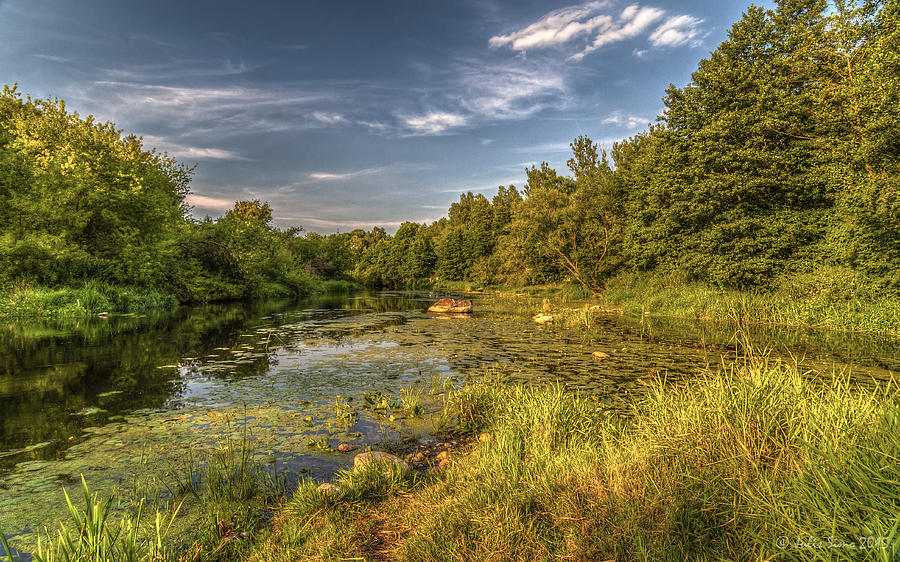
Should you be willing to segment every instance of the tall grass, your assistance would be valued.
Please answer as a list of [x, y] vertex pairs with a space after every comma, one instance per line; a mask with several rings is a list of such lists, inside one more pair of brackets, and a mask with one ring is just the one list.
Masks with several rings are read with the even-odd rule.
[[648, 313], [689, 318], [724, 320], [736, 315], [746, 321], [758, 323], [811, 326], [844, 331], [856, 331], [891, 334], [900, 334], [900, 298], [871, 291], [827, 289], [838, 281], [806, 276], [788, 277], [770, 291], [742, 291], [722, 289], [699, 283], [687, 282], [677, 277], [653, 277], [645, 275], [625, 274], [611, 281], [601, 298], [606, 304], [621, 307], [625, 312], [638, 315]]
[[[47, 530], [47, 543], [39, 537], [36, 552], [32, 555], [36, 562], [114, 561], [119, 562], [135, 562], [174, 559], [174, 552], [168, 543], [168, 535], [182, 505], [175, 506], [168, 516], [163, 516], [158, 510], [150, 528], [144, 521], [143, 504], [135, 513], [124, 516], [115, 523], [109, 514], [116, 498], [111, 496], [104, 501], [97, 493], [91, 493], [86, 483], [82, 477], [82, 492], [85, 506], [83, 511], [74, 505], [67, 492], [64, 492], [71, 521], [71, 527], [64, 522], [60, 522], [54, 538]], [[21, 562], [21, 556], [14, 555], [0, 528], [0, 534], [9, 562]]]
[[[844, 375], [817, 376], [763, 356], [724, 365], [677, 387], [659, 378], [626, 416], [605, 413], [592, 399], [557, 386], [543, 387], [503, 384], [495, 380], [470, 382], [447, 395], [445, 404], [460, 430], [487, 433], [468, 453], [455, 459], [448, 471], [393, 494], [348, 501], [300, 495], [289, 503], [276, 532], [256, 551], [267, 560], [369, 556], [408, 560], [525, 560], [557, 558], [582, 560], [787, 559], [856, 560], [863, 556], [892, 561], [900, 554], [900, 400], [895, 382], [857, 387]], [[373, 545], [353, 530], [380, 521], [377, 531], [392, 540]]]
[[12, 317], [16, 318], [50, 316], [64, 317], [116, 312], [139, 312], [153, 310], [175, 308], [178, 304], [177, 299], [172, 295], [126, 287], [113, 286], [102, 282], [90, 282], [79, 288], [63, 288], [55, 289], [23, 286], [11, 288], [0, 299], [0, 317]]
[[[64, 490], [70, 520], [59, 522], [54, 534], [45, 528], [44, 536], [39, 536], [36, 551], [31, 554], [37, 562], [99, 562], [200, 561], [237, 559], [247, 546], [243, 539], [266, 525], [262, 512], [279, 504], [286, 493], [286, 480], [276, 466], [265, 467], [253, 459], [254, 452], [249, 430], [245, 429], [238, 438], [226, 437], [219, 448], [203, 462], [192, 455], [176, 476], [174, 486], [164, 481], [174, 499], [161, 502], [158, 484], [154, 494], [152, 482], [135, 482], [134, 491], [140, 495], [113, 493], [105, 500], [90, 491], [83, 478], [81, 487], [85, 508], [79, 510]], [[13, 554], [0, 529], [0, 541], [7, 550], [7, 562], [19, 562], [19, 556]], [[145, 512], [148, 505], [156, 507], [155, 516]]]
[[351, 294], [365, 290], [365, 287], [356, 282], [344, 280], [322, 280], [319, 284], [318, 292], [326, 294]]

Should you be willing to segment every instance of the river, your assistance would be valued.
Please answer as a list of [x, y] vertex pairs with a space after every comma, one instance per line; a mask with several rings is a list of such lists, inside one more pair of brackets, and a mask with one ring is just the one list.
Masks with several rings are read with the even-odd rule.
[[[474, 376], [497, 376], [539, 384], [558, 382], [593, 395], [613, 411], [621, 410], [657, 376], [681, 382], [742, 352], [734, 326], [590, 312], [590, 331], [558, 323], [538, 327], [530, 318], [545, 305], [539, 298], [474, 296], [475, 314], [458, 318], [427, 314], [426, 307], [443, 293], [383, 292], [344, 296], [324, 296], [306, 300], [205, 305], [156, 314], [9, 323], [0, 330], [0, 523], [8, 537], [24, 538], [63, 515], [63, 489], [76, 492], [82, 475], [93, 489], [134, 488], [150, 472], [162, 478], [178, 472], [188, 451], [215, 449], [225, 437], [249, 430], [257, 447], [256, 459], [278, 465], [293, 481], [302, 476], [324, 480], [352, 462], [352, 456], [309, 447], [310, 440], [349, 441], [364, 446], [408, 435], [426, 438], [435, 427], [433, 419], [412, 420], [401, 415], [384, 420], [362, 418], [338, 436], [335, 409], [378, 392], [399, 402], [401, 388], [416, 387], [426, 402], [430, 390]], [[847, 372], [863, 385], [900, 373], [900, 341], [892, 338], [791, 328], [751, 327], [745, 332], [759, 352], [807, 366], [814, 377]], [[569, 309], [588, 310], [591, 302], [565, 303]], [[610, 357], [597, 360], [591, 352], [602, 351]]]

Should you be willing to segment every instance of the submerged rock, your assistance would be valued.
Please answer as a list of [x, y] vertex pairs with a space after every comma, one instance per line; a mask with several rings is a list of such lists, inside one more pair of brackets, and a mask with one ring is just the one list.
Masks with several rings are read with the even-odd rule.
[[359, 446], [351, 444], [346, 443], [342, 443], [337, 447], [337, 451], [342, 453], [351, 452], [357, 450]]
[[444, 297], [428, 308], [428, 312], [439, 313], [471, 313], [473, 309], [471, 301], [467, 300], [458, 300]]
[[403, 468], [408, 468], [408, 464], [404, 461], [397, 457], [388, 453], [379, 451], [373, 451], [371, 452], [361, 453], [355, 456], [354, 461], [354, 468], [360, 468], [372, 463], [393, 463]]

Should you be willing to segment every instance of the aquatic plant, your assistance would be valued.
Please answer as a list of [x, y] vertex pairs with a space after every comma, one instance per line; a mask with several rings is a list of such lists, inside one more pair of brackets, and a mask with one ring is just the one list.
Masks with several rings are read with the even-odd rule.
[[[148, 560], [166, 560], [174, 553], [168, 542], [168, 537], [182, 504], [175, 506], [165, 518], [158, 509], [150, 527], [144, 522], [142, 507], [132, 515], [125, 515], [116, 525], [111, 521], [110, 512], [115, 498], [111, 496], [103, 501], [96, 492], [92, 494], [82, 476], [82, 491], [85, 507], [83, 511], [74, 506], [68, 494], [64, 491], [68, 510], [73, 526], [70, 528], [60, 521], [55, 538], [45, 529], [47, 544], [39, 537], [36, 551], [33, 555], [35, 562], [79, 561], [92, 562], [103, 562], [112, 560], [126, 562], [136, 562]], [[0, 536], [10, 562], [20, 562], [21, 556], [12, 554], [11, 548], [0, 530]]]
[[413, 417], [421, 417], [424, 413], [424, 408], [421, 404], [421, 401], [423, 393], [423, 389], [412, 387], [405, 387], [401, 389], [401, 403], [402, 409], [408, 412]]

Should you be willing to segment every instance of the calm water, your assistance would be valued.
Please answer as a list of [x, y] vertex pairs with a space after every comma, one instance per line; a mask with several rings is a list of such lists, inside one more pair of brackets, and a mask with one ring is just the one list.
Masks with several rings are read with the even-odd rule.
[[[338, 437], [330, 417], [335, 399], [359, 401], [364, 391], [395, 394], [405, 385], [435, 386], [447, 377], [459, 379], [491, 371], [536, 383], [557, 381], [598, 395], [612, 409], [645, 387], [647, 378], [659, 372], [672, 380], [693, 376], [704, 367], [736, 355], [735, 331], [729, 326], [599, 315], [591, 333], [557, 326], [536, 326], [529, 318], [542, 307], [539, 299], [476, 298], [474, 316], [446, 319], [424, 312], [437, 293], [379, 293], [345, 297], [325, 297], [304, 301], [184, 307], [172, 313], [9, 325], [0, 328], [0, 522], [8, 536], [23, 536], [62, 508], [61, 488], [72, 490], [81, 473], [98, 490], [113, 484], [124, 488], [141, 473], [173, 470], [188, 448], [210, 448], [245, 426], [251, 428], [261, 456], [279, 461], [293, 473], [325, 478], [352, 460], [352, 456], [309, 450], [308, 441], [316, 435], [370, 445], [392, 434], [428, 432], [427, 423], [398, 420], [383, 424], [364, 419]], [[900, 343], [896, 339], [791, 329], [759, 328], [750, 331], [755, 345], [821, 372], [850, 371], [861, 381], [887, 378], [900, 370]], [[612, 355], [600, 361], [590, 355], [598, 350]]]

